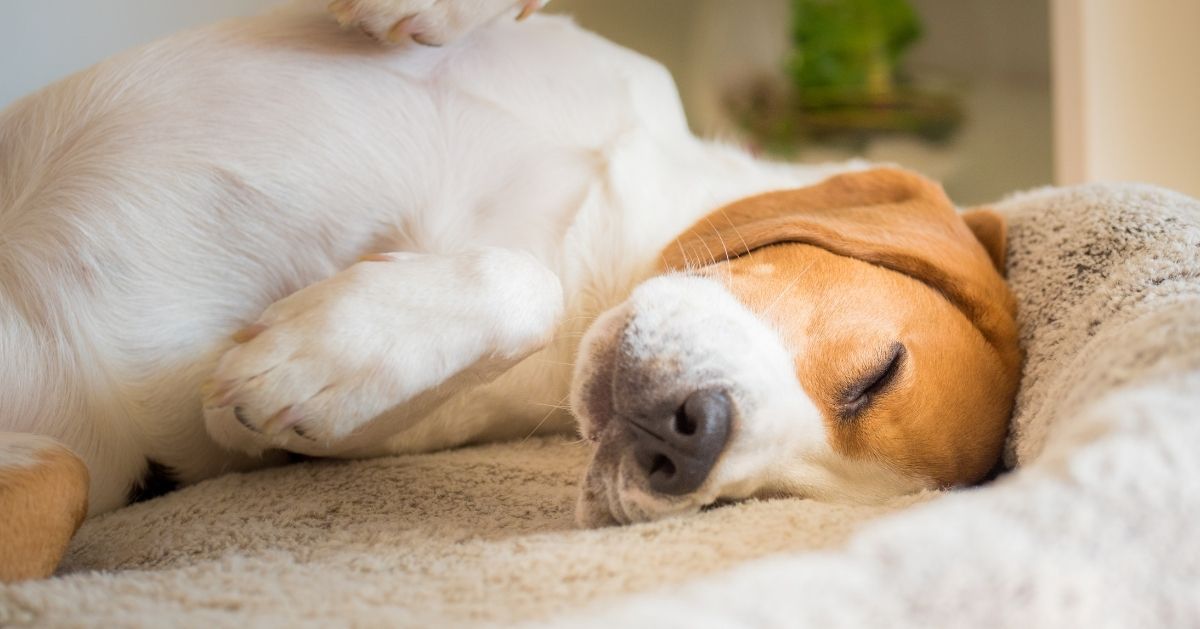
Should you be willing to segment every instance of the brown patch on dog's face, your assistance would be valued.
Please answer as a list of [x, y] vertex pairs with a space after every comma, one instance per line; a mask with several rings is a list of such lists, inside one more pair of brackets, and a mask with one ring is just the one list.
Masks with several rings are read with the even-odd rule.
[[1015, 320], [1015, 301], [1003, 282], [1004, 218], [985, 209], [959, 216], [937, 185], [907, 172], [884, 169], [836, 177], [811, 188], [771, 193], [739, 201], [710, 215], [663, 253], [665, 269], [691, 268], [723, 283], [730, 292], [778, 331], [795, 359], [796, 377], [824, 414], [829, 442], [837, 452], [851, 459], [878, 461], [897, 471], [947, 487], [981, 481], [999, 459], [1018, 382], [1020, 357]]
[[1005, 435], [1011, 401], [1005, 388], [995, 386], [1006, 381], [1004, 366], [973, 324], [935, 289], [906, 275], [809, 245], [785, 244], [762, 248], [730, 261], [708, 267], [702, 273], [723, 284], [733, 295], [777, 331], [794, 360], [796, 378], [821, 411], [832, 448], [850, 459], [879, 461], [904, 474], [945, 486], [972, 483], [986, 475], [996, 460]]

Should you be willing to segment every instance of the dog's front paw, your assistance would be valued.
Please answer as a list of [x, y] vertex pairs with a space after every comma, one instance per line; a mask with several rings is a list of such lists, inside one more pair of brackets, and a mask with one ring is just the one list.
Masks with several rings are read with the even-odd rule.
[[491, 247], [446, 255], [398, 253], [377, 255], [271, 305], [257, 322], [234, 335], [235, 345], [221, 357], [204, 394], [206, 428], [217, 441], [233, 448], [254, 451], [277, 447], [316, 454], [333, 452], [374, 419], [470, 368], [480, 378], [511, 366], [549, 341], [563, 309], [559, 279], [531, 255]]
[[543, 6], [547, 0], [335, 0], [328, 6], [331, 12], [343, 26], [356, 26], [382, 42], [394, 44], [411, 40], [422, 45], [438, 46], [448, 43], [479, 26], [509, 11], [515, 11], [518, 19], [522, 19]]
[[420, 379], [411, 373], [398, 373], [411, 364], [396, 360], [398, 355], [426, 355], [430, 348], [423, 347], [423, 335], [416, 329], [405, 330], [403, 321], [388, 321], [387, 304], [361, 287], [371, 269], [364, 267], [307, 288], [271, 306], [255, 324], [235, 334], [236, 345], [223, 355], [205, 391], [205, 413], [210, 432], [241, 434], [237, 442], [272, 446], [288, 447], [298, 438], [324, 444], [336, 443], [384, 411], [411, 396]]

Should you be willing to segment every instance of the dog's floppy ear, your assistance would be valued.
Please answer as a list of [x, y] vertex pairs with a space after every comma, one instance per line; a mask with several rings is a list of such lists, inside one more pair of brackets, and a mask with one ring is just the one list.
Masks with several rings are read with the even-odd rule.
[[1006, 221], [1003, 216], [993, 210], [986, 208], [974, 208], [963, 213], [961, 217], [987, 251], [998, 271], [1003, 275], [1005, 274], [1007, 238], [1007, 228]]
[[782, 243], [798, 243], [816, 246], [837, 254], [864, 260], [917, 279], [938, 290], [976, 326], [1014, 374], [1020, 362], [1015, 319], [1015, 301], [997, 270], [1003, 256], [1003, 221], [998, 215], [976, 214], [969, 220], [979, 227], [974, 232], [937, 184], [911, 172], [884, 168], [835, 176], [808, 188], [772, 192], [743, 199], [717, 210], [691, 228], [664, 251], [660, 261], [664, 271], [679, 271], [735, 258], [759, 248]]

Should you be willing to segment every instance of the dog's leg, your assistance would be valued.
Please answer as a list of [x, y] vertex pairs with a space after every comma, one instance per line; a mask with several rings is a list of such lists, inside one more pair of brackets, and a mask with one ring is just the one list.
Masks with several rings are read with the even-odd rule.
[[508, 13], [522, 19], [543, 6], [549, 0], [333, 0], [329, 5], [330, 10], [342, 25], [359, 27], [382, 42], [395, 44], [411, 41], [424, 45], [437, 46], [448, 43], [481, 25]]
[[0, 583], [47, 577], [52, 574], [62, 557], [72, 536], [82, 522], [87, 511], [88, 493], [88, 471], [82, 461], [64, 446], [49, 438], [30, 434], [0, 433]]
[[234, 336], [238, 344], [222, 357], [206, 393], [206, 425], [215, 440], [250, 452], [278, 446], [312, 454], [337, 453], [337, 444], [379, 415], [473, 367], [493, 376], [548, 343], [563, 312], [560, 280], [531, 255], [506, 249], [483, 248], [450, 255], [399, 253], [375, 255], [330, 278], [271, 305], [258, 322]]

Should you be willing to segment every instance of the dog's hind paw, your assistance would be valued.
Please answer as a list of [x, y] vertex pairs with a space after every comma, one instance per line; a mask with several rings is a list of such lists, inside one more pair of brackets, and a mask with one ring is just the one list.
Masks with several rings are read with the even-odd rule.
[[520, 20], [541, 8], [548, 0], [333, 0], [328, 9], [343, 26], [357, 27], [384, 43], [397, 44], [412, 41], [422, 45], [437, 46], [449, 43], [479, 26], [507, 13], [511, 13]]

